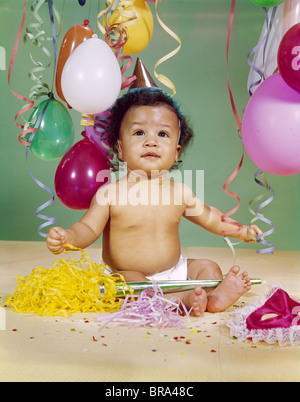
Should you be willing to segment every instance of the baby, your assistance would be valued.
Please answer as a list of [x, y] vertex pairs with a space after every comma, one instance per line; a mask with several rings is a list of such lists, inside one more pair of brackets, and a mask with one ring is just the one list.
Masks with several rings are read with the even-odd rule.
[[[179, 236], [179, 226], [182, 216], [216, 235], [223, 235], [223, 232], [235, 232], [230, 236], [248, 242], [253, 241], [257, 235], [262, 233], [258, 227], [241, 225], [239, 230], [232, 223], [238, 224], [230, 218], [230, 223], [221, 222], [222, 212], [198, 199], [189, 187], [182, 183], [171, 180], [167, 177], [168, 172], [178, 163], [180, 154], [192, 138], [192, 131], [176, 102], [157, 88], [142, 88], [132, 90], [117, 101], [113, 108], [109, 132], [109, 142], [120, 160], [127, 164], [127, 175], [121, 179], [101, 187], [94, 197], [89, 208], [80, 221], [74, 224], [68, 230], [57, 226], [50, 229], [47, 236], [47, 247], [55, 254], [61, 253], [66, 243], [83, 249], [91, 244], [103, 234], [103, 262], [114, 272], [122, 274], [126, 281], [175, 280], [223, 279], [223, 274], [216, 262], [206, 259], [189, 259], [182, 257]], [[194, 315], [199, 316], [203, 311], [218, 312], [227, 308], [252, 287], [247, 272], [239, 274], [240, 268], [234, 265], [218, 287], [212, 290], [199, 287], [183, 292], [166, 294], [166, 297], [179, 296], [188, 309], [193, 309]]]

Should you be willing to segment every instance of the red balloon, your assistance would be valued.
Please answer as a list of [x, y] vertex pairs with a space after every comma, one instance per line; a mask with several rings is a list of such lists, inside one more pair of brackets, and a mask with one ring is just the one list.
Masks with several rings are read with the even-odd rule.
[[[65, 154], [57, 168], [55, 176], [55, 188], [57, 196], [63, 204], [69, 208], [77, 210], [88, 209], [93, 197], [99, 188], [105, 184], [111, 181], [110, 170], [109, 163], [103, 154], [90, 142], [88, 138], [85, 138], [71, 147], [69, 151]], [[96, 176], [101, 173], [98, 177]]]
[[282, 77], [287, 84], [296, 91], [300, 92], [300, 22], [291, 27], [286, 33], [283, 37], [279, 46], [278, 51], [278, 58], [277, 56], [279, 70]]

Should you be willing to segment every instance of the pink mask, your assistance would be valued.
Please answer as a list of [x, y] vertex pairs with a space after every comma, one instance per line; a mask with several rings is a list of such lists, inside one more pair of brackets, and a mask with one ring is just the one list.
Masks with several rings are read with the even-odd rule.
[[281, 288], [275, 287], [265, 296], [263, 296], [259, 302], [251, 304], [241, 309], [238, 309], [233, 312], [230, 319], [227, 324], [231, 331], [231, 335], [242, 341], [251, 338], [254, 343], [261, 341], [274, 344], [277, 340], [280, 346], [288, 344], [294, 345], [300, 343], [300, 314], [300, 303], [294, 300]]

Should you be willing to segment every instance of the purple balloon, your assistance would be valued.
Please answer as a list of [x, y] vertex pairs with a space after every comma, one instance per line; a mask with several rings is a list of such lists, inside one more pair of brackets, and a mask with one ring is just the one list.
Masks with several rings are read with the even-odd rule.
[[264, 81], [258, 88], [250, 99], [246, 107], [243, 118], [242, 127], [242, 138], [247, 153], [251, 160], [261, 169], [269, 173], [277, 175], [291, 175], [300, 173], [300, 94], [289, 87], [279, 73], [271, 76]]
[[[63, 204], [69, 208], [77, 210], [88, 209], [93, 197], [99, 188], [105, 184], [111, 181], [109, 164], [104, 155], [90, 142], [88, 138], [85, 138], [71, 147], [69, 151], [63, 157], [56, 171], [55, 178], [55, 188], [57, 196]], [[103, 181], [106, 177], [108, 179]], [[98, 177], [96, 176], [101, 173]]]

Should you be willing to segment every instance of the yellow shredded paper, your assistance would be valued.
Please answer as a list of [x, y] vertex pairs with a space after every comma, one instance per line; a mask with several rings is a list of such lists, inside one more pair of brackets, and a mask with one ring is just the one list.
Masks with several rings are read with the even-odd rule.
[[[32, 313], [42, 316], [46, 315], [53, 316], [68, 316], [73, 313], [102, 312], [109, 313], [118, 311], [122, 301], [116, 298], [116, 284], [122, 283], [126, 285], [124, 278], [118, 274], [108, 274], [104, 273], [105, 265], [91, 262], [90, 257], [82, 250], [67, 244], [66, 248], [69, 250], [78, 250], [83, 253], [79, 261], [75, 261], [66, 250], [65, 253], [69, 256], [68, 260], [61, 258], [56, 259], [51, 268], [47, 269], [41, 267], [37, 267], [33, 269], [30, 275], [25, 277], [17, 276], [16, 280], [18, 284], [12, 295], [7, 298], [5, 305], [9, 307], [14, 311], [20, 313]], [[101, 296], [99, 285], [105, 285], [105, 295]]]

